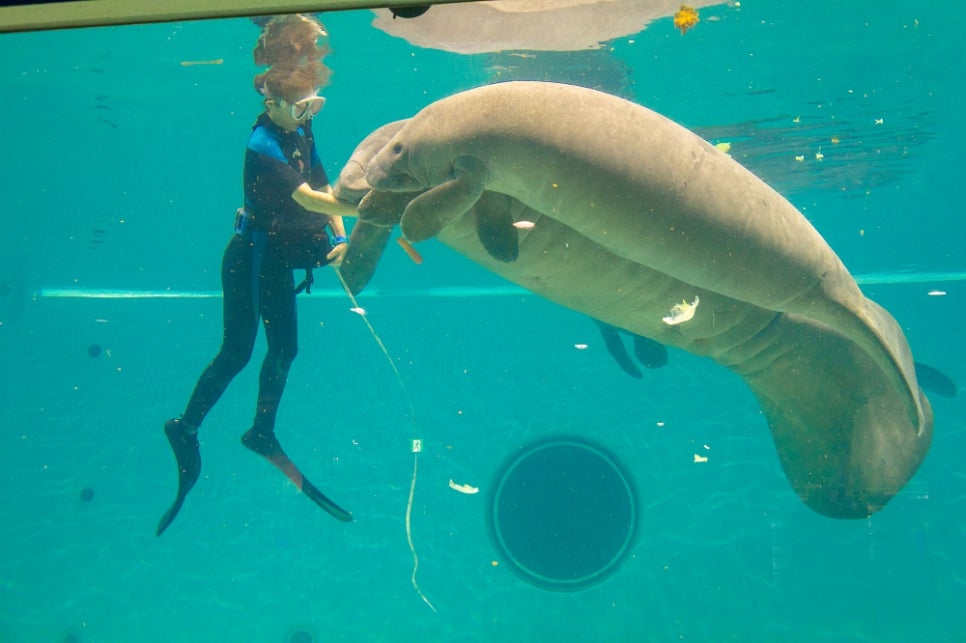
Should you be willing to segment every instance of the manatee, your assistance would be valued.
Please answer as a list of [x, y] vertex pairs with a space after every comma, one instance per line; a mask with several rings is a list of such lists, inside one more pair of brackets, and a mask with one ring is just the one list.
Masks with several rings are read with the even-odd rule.
[[666, 365], [668, 361], [667, 348], [663, 345], [647, 338], [613, 326], [595, 319], [594, 321], [598, 327], [601, 336], [610, 355], [618, 365], [626, 374], [638, 379], [642, 378], [642, 374], [630, 357], [621, 337], [621, 333], [629, 335], [635, 355], [639, 363], [649, 369], [661, 368]]
[[[359, 203], [362, 220], [400, 221], [403, 234], [413, 242], [435, 237], [481, 265], [538, 294], [618, 328], [713, 359], [741, 376], [760, 402], [788, 480], [803, 501], [818, 512], [838, 518], [862, 518], [883, 507], [913, 475], [927, 453], [934, 425], [930, 404], [918, 386], [910, 349], [901, 330], [889, 313], [864, 296], [840, 260], [806, 219], [785, 199], [736, 162], [679, 125], [632, 102], [584, 88], [541, 82], [510, 82], [462, 92], [429, 105], [386, 140], [367, 164], [366, 180], [372, 189]], [[482, 201], [490, 222], [497, 202], [514, 223], [528, 222], [515, 232], [519, 254], [513, 262], [494, 258], [481, 242], [478, 210]], [[681, 302], [694, 302], [693, 317], [681, 323], [665, 321]]]

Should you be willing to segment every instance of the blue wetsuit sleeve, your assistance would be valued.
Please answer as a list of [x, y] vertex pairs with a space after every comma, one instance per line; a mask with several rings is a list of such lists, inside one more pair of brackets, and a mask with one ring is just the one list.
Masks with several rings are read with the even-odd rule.
[[257, 127], [251, 134], [248, 144], [248, 148], [257, 153], [270, 157], [287, 164], [287, 160], [281, 148], [279, 141], [269, 133], [265, 127]]

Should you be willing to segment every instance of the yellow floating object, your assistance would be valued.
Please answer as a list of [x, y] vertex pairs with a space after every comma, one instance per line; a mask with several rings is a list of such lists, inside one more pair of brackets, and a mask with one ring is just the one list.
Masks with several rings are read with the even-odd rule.
[[223, 63], [224, 59], [219, 58], [219, 59], [206, 60], [200, 61], [182, 61], [180, 64], [185, 67], [191, 66], [202, 65], [219, 65]]
[[681, 5], [679, 11], [674, 14], [673, 21], [675, 27], [681, 31], [682, 35], [689, 29], [695, 26], [699, 21], [698, 13], [696, 9], [687, 5]]

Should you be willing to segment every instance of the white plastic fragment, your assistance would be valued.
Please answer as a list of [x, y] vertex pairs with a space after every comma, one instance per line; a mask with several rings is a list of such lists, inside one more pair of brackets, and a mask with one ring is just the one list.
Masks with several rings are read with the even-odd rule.
[[689, 303], [685, 300], [680, 303], [673, 306], [669, 315], [662, 318], [663, 322], [669, 325], [677, 325], [691, 320], [694, 316], [700, 301], [699, 296], [696, 295], [693, 302]]
[[468, 494], [475, 494], [479, 492], [479, 488], [471, 486], [467, 484], [460, 484], [456, 483], [453, 479], [449, 479], [449, 487], [461, 493]]

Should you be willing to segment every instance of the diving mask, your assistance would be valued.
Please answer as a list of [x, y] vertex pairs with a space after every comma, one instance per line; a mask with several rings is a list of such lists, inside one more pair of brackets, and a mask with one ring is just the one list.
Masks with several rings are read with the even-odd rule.
[[325, 103], [325, 97], [314, 95], [299, 100], [293, 103], [289, 103], [283, 99], [280, 99], [281, 106], [289, 105], [291, 116], [297, 121], [302, 121], [312, 118], [320, 112]]

